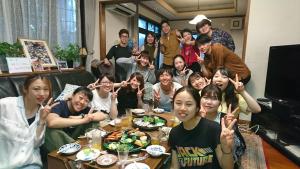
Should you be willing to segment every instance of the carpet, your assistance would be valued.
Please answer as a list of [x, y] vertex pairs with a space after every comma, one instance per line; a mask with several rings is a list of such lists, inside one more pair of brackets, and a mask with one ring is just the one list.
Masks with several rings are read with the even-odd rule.
[[241, 169], [267, 169], [267, 167], [265, 157], [264, 155], [262, 142], [260, 137], [257, 135], [253, 133], [249, 134], [250, 133], [242, 133], [243, 136], [245, 140], [247, 148], [244, 155], [242, 156], [241, 163]]

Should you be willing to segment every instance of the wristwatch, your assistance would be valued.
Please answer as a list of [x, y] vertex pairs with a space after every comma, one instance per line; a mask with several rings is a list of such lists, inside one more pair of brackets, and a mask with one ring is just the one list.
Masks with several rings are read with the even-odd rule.
[[85, 115], [82, 113], [81, 116], [82, 120], [83, 119]]

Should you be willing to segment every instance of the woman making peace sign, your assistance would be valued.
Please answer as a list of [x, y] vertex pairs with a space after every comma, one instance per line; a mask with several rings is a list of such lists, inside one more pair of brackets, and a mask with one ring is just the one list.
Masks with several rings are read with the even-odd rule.
[[200, 106], [200, 96], [197, 91], [189, 87], [181, 87], [174, 95], [174, 100], [173, 104], [174, 108], [174, 112], [176, 116], [182, 123], [171, 130], [169, 138], [169, 144], [172, 150], [172, 159], [171, 168], [178, 169], [178, 168], [185, 169], [221, 169], [219, 168], [228, 169], [233, 169], [233, 157], [232, 153], [233, 141], [233, 136], [234, 132], [232, 128], [236, 120], [233, 120], [230, 124], [226, 126], [223, 117], [221, 127], [215, 122], [206, 119], [199, 116]]
[[0, 100], [0, 120], [1, 118], [0, 127], [0, 168], [32, 168], [34, 169], [43, 167], [40, 155], [39, 147], [43, 144], [46, 124], [46, 119], [51, 109], [56, 104], [51, 104], [52, 100], [51, 98], [44, 107], [44, 102], [50, 98], [52, 89], [50, 81], [46, 78], [39, 75], [26, 77], [23, 87], [23, 96], [15, 97], [7, 97]]

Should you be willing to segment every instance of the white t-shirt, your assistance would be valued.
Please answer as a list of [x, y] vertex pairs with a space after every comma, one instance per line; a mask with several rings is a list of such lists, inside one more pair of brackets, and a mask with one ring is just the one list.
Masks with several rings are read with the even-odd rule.
[[[105, 112], [110, 113], [111, 107], [111, 97], [112, 93], [110, 92], [109, 91], [108, 97], [104, 98], [101, 98], [98, 94], [97, 90], [94, 90], [92, 91], [93, 95], [93, 99], [91, 103], [92, 107], [96, 108], [95, 109], [95, 110], [100, 111], [107, 111]], [[117, 99], [116, 102], [117, 104]]]

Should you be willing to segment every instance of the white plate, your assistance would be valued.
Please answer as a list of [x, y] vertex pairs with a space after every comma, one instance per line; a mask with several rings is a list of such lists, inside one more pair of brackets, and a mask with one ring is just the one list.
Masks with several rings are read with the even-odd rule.
[[92, 148], [86, 148], [77, 153], [76, 158], [77, 158], [76, 160], [88, 161], [96, 159], [100, 154], [100, 151], [98, 149]]
[[158, 145], [150, 145], [152, 146], [148, 146], [146, 149], [147, 153], [148, 153], [152, 156], [157, 157], [163, 154], [163, 152], [164, 154], [166, 150], [165, 147]]
[[164, 109], [160, 108], [156, 108], [152, 110], [156, 113], [163, 113], [164, 111]]
[[150, 169], [150, 168], [147, 164], [143, 163], [136, 162], [138, 163], [132, 163], [126, 166], [125, 169]]
[[141, 114], [145, 113], [145, 110], [143, 109], [131, 109], [132, 113], [137, 114]]
[[57, 153], [67, 154], [66, 155], [72, 154], [80, 150], [81, 147], [80, 144], [76, 143], [69, 143], [71, 144], [66, 144], [60, 147]]
[[117, 162], [118, 159], [117, 156], [116, 156], [112, 154], [106, 154], [104, 155], [100, 155], [102, 156], [98, 157], [96, 161], [97, 163], [98, 164], [102, 166], [108, 166], [113, 164]]

